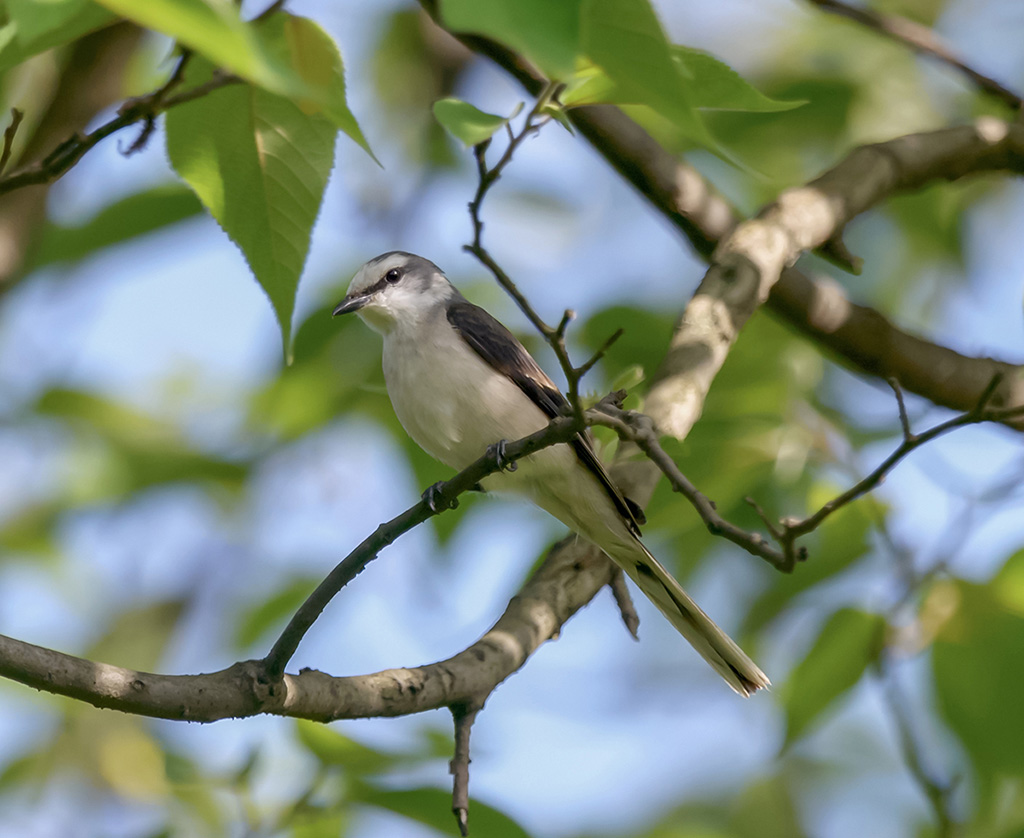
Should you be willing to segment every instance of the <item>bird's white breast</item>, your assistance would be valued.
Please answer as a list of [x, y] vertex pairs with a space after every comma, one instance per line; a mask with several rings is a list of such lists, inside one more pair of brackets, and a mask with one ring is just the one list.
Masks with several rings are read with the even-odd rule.
[[547, 424], [546, 416], [511, 380], [496, 371], [473, 351], [448, 323], [443, 310], [438, 310], [432, 319], [407, 329], [395, 330], [384, 337], [383, 368], [389, 395], [400, 422], [415, 442], [437, 459], [456, 470], [464, 468], [484, 453], [488, 446], [502, 439], [512, 441], [539, 430]]

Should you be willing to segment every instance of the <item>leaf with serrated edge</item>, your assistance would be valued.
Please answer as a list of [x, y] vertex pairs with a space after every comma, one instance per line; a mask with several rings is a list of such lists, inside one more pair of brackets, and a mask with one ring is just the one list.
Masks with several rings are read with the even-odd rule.
[[[322, 113], [307, 114], [291, 100], [248, 85], [235, 85], [168, 111], [166, 127], [168, 153], [175, 170], [191, 186], [228, 235], [238, 245], [273, 306], [281, 328], [286, 354], [290, 354], [290, 329], [297, 287], [308, 250], [310, 235], [333, 162], [336, 125]], [[194, 59], [186, 69], [190, 82], [198, 83], [211, 75], [212, 67], [203, 59]]]

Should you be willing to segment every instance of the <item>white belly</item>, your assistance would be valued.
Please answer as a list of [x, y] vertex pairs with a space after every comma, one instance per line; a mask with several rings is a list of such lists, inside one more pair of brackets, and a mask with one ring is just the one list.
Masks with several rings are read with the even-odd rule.
[[502, 439], [512, 441], [544, 428], [548, 419], [513, 382], [496, 372], [471, 349], [445, 322], [442, 327], [429, 330], [430, 338], [411, 340], [396, 334], [388, 335], [384, 343], [383, 366], [389, 396], [399, 420], [412, 439], [438, 460], [455, 469], [463, 469], [484, 453], [488, 446]]
[[[459, 471], [483, 455], [489, 446], [501, 440], [515, 441], [547, 426], [548, 418], [512, 381], [495, 371], [449, 328], [429, 329], [430, 338], [414, 340], [392, 333], [385, 337], [383, 364], [388, 393], [401, 424], [416, 443], [436, 459]], [[526, 497], [574, 530], [605, 546], [609, 537], [632, 544], [632, 537], [602, 485], [578, 460], [574, 451], [566, 444], [558, 444], [519, 461], [516, 470], [492, 474], [481, 482], [487, 491], [510, 492]]]

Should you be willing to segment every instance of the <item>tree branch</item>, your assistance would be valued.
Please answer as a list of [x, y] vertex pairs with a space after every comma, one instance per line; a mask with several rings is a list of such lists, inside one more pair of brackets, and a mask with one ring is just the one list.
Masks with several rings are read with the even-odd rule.
[[556, 545], [515, 596], [494, 626], [469, 648], [441, 662], [412, 668], [392, 669], [366, 675], [335, 677], [307, 668], [297, 675], [287, 674], [276, 684], [266, 681], [262, 661], [239, 662], [219, 672], [196, 675], [159, 675], [86, 660], [0, 635], [0, 675], [46, 692], [72, 697], [98, 707], [165, 719], [206, 722], [265, 713], [327, 722], [342, 719], [399, 716], [478, 701], [520, 668], [540, 645], [557, 635], [565, 622], [611, 580], [611, 564], [598, 550], [571, 536]]
[[[122, 129], [139, 122], [150, 123], [161, 113], [175, 106], [194, 100], [222, 87], [241, 82], [240, 78], [227, 73], [219, 72], [209, 81], [181, 94], [165, 97], [163, 87], [145, 96], [126, 102], [120, 109], [117, 116], [83, 136], [77, 134], [67, 139], [55, 148], [48, 156], [37, 162], [20, 168], [0, 178], [0, 195], [31, 185], [52, 183], [60, 178], [90, 150], [103, 140]], [[137, 139], [129, 149], [137, 150], [140, 144]], [[148, 131], [143, 131], [143, 137], [148, 137]]]
[[903, 439], [899, 446], [872, 471], [844, 492], [830, 500], [811, 515], [803, 519], [786, 518], [781, 520], [778, 526], [772, 524], [762, 509], [751, 499], [747, 499], [765, 522], [788, 558], [799, 559], [800, 555], [794, 555], [794, 540], [818, 528], [830, 515], [876, 488], [897, 465], [912, 452], [927, 443], [955, 429], [982, 422], [1015, 420], [1024, 417], [1024, 406], [1009, 408], [990, 408], [989, 402], [998, 386], [998, 379], [993, 379], [979, 403], [971, 410], [940, 423], [921, 433], [913, 433], [910, 428], [898, 383], [894, 383], [900, 415]]
[[998, 99], [1013, 110], [1022, 110], [1024, 102], [1018, 94], [991, 78], [977, 71], [959, 59], [932, 29], [901, 16], [881, 13], [868, 9], [851, 6], [839, 0], [807, 0], [824, 12], [844, 17], [908, 47], [914, 52], [939, 60], [954, 68], [969, 78], [972, 83], [988, 94]]
[[652, 386], [647, 405], [651, 411], [664, 410], [670, 419], [659, 427], [660, 431], [683, 439], [698, 416], [711, 383], [743, 325], [758, 306], [765, 301], [782, 274], [804, 251], [815, 249], [839, 235], [848, 222], [884, 198], [898, 192], [917, 189], [935, 180], [956, 180], [965, 175], [993, 171], [1024, 172], [1024, 128], [985, 118], [972, 125], [910, 135], [856, 149], [841, 163], [803, 187], [788, 190], [753, 219], [740, 224], [718, 244], [708, 271], [680, 319], [663, 368], [685, 370], [686, 374]]

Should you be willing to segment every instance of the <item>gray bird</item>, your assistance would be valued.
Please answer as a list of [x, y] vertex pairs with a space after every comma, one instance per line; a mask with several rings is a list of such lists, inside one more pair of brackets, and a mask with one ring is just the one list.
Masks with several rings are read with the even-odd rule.
[[[564, 396], [516, 338], [487, 312], [467, 301], [431, 261], [409, 253], [394, 250], [369, 261], [356, 274], [343, 301], [332, 311], [335, 316], [353, 312], [383, 337], [383, 367], [387, 388], [396, 415], [412, 439], [433, 457], [457, 471], [466, 468], [495, 443], [520, 439], [545, 427], [567, 404]], [[595, 454], [589, 433], [566, 444], [553, 445], [519, 461], [517, 470], [495, 473], [482, 480], [484, 490], [516, 493], [527, 498], [606, 552], [735, 691], [747, 696], [771, 683], [753, 661], [714, 623], [642, 544], [638, 522], [639, 509], [622, 495]]]

